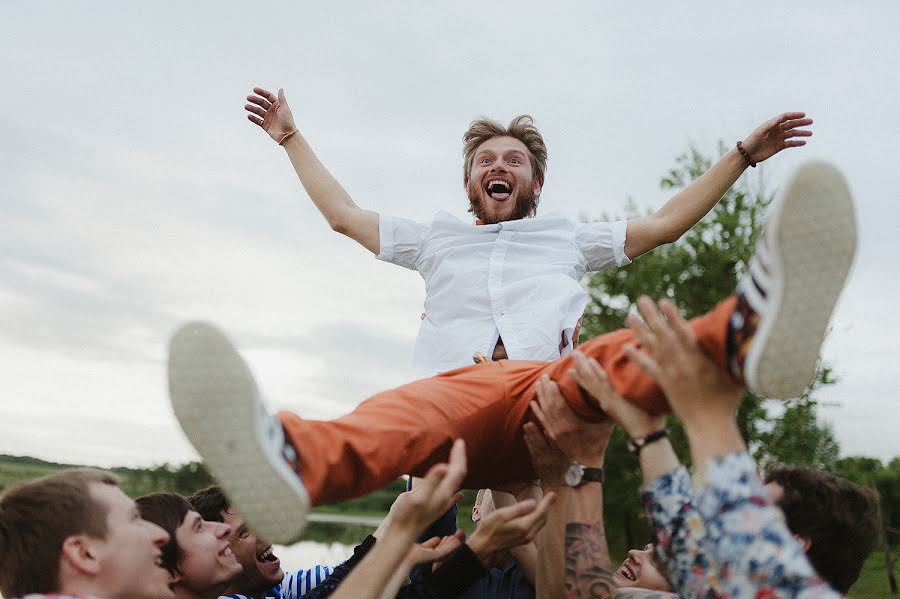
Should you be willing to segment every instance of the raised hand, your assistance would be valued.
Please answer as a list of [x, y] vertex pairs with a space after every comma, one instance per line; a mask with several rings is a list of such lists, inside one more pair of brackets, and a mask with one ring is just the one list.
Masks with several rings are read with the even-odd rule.
[[297, 131], [292, 114], [284, 96], [283, 89], [279, 89], [277, 95], [263, 88], [253, 87], [254, 95], [247, 96], [248, 103], [244, 108], [248, 111], [247, 118], [267, 132], [275, 141], [281, 144]]
[[598, 402], [601, 408], [606, 414], [619, 423], [631, 438], [642, 437], [659, 430], [665, 427], [666, 419], [665, 415], [654, 415], [623, 398], [613, 390], [605, 372], [596, 359], [587, 357], [581, 352], [576, 350], [573, 354], [575, 366], [570, 372], [577, 383], [591, 396]]
[[608, 419], [595, 423], [586, 421], [578, 417], [565, 402], [556, 383], [544, 374], [536, 385], [537, 401], [532, 401], [530, 407], [548, 438], [555, 443], [569, 459], [585, 465], [602, 465], [604, 454], [615, 424], [612, 420]]
[[628, 325], [642, 346], [640, 350], [632, 346], [626, 346], [625, 350], [629, 357], [654, 378], [664, 392], [673, 411], [684, 423], [685, 427], [699, 430], [708, 429], [734, 422], [734, 416], [743, 396], [744, 387], [730, 379], [728, 375], [708, 358], [701, 348], [691, 327], [670, 300], [661, 300], [658, 306], [645, 295], [636, 302], [643, 320], [633, 316], [628, 317]]
[[411, 527], [417, 534], [426, 528], [433, 521], [461, 499], [462, 495], [457, 492], [466, 473], [465, 443], [459, 438], [451, 449], [449, 462], [433, 466], [422, 480], [410, 491], [400, 494], [389, 511], [388, 518], [391, 525], [401, 527]]
[[534, 471], [543, 482], [546, 488], [559, 488], [564, 486], [564, 476], [571, 462], [569, 458], [551, 441], [547, 438], [537, 425], [532, 422], [523, 424], [523, 436], [531, 458]]
[[497, 509], [483, 517], [467, 544], [483, 564], [488, 565], [492, 564], [497, 556], [512, 548], [532, 541], [537, 533], [545, 524], [549, 508], [556, 499], [556, 494], [552, 492], [546, 494], [540, 502], [530, 499], [505, 507]]
[[763, 161], [786, 148], [803, 146], [807, 143], [801, 138], [812, 136], [812, 131], [802, 128], [813, 124], [813, 119], [809, 118], [802, 112], [787, 112], [767, 121], [761, 125], [740, 143], [742, 147], [748, 154], [752, 162], [758, 163]]
[[411, 566], [428, 563], [434, 563], [433, 570], [465, 541], [465, 533], [461, 528], [452, 535], [441, 537], [434, 537], [422, 543], [415, 544], [409, 551], [405, 559], [406, 563]]

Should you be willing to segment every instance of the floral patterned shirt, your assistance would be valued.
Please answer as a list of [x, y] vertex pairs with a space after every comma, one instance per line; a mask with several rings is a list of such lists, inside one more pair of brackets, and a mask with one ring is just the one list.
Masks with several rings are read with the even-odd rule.
[[680, 467], [646, 484], [641, 490], [641, 499], [651, 519], [659, 561], [665, 565], [668, 579], [680, 596], [686, 598], [753, 599], [835, 599], [842, 597], [816, 574], [805, 555], [803, 548], [788, 530], [782, 511], [768, 501], [766, 490], [752, 458], [745, 452], [728, 454], [715, 458], [697, 475], [693, 485], [687, 469]]

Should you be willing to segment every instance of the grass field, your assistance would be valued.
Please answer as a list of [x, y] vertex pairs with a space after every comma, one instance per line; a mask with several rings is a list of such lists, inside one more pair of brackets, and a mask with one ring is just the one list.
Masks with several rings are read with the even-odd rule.
[[[865, 564], [858, 580], [851, 589], [847, 599], [888, 599], [892, 597], [900, 597], [900, 595], [891, 595], [890, 588], [885, 567], [885, 559], [884, 552], [879, 549], [871, 555]], [[896, 550], [894, 555], [895, 567], [895, 576], [900, 578], [900, 572], [896, 572], [898, 557]]]

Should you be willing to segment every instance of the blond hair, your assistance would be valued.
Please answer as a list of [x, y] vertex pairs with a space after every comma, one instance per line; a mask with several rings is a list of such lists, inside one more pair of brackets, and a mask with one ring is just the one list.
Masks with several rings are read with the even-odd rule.
[[470, 176], [475, 153], [480, 145], [492, 138], [508, 136], [521, 141], [528, 149], [534, 179], [543, 185], [547, 159], [547, 149], [541, 134], [534, 124], [533, 118], [529, 115], [521, 115], [516, 117], [505, 127], [497, 121], [486, 118], [481, 118], [472, 122], [463, 136], [464, 146], [463, 150], [464, 158], [464, 182], [468, 181]]

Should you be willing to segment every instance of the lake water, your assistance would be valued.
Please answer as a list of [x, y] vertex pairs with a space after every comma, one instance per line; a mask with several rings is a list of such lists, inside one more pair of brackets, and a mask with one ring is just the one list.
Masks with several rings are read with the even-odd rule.
[[274, 546], [275, 555], [280, 559], [282, 567], [286, 572], [309, 568], [316, 565], [325, 565], [333, 567], [348, 559], [352, 555], [354, 546], [337, 543], [324, 543], [308, 541], [303, 541], [290, 546]]

